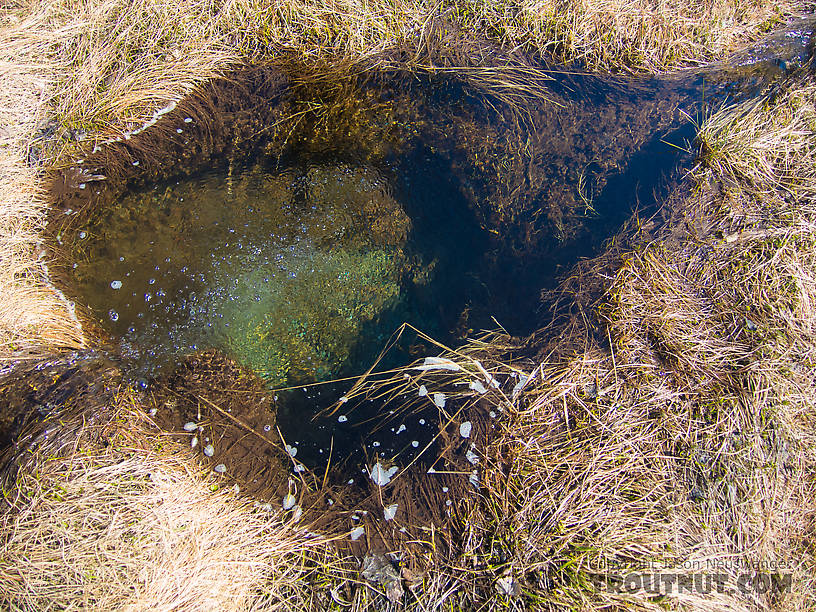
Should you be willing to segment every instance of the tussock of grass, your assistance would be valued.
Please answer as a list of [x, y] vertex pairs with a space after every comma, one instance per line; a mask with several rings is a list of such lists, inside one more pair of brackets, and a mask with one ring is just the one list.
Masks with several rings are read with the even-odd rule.
[[591, 577], [606, 563], [623, 573], [646, 561], [670, 568], [696, 562], [703, 572], [720, 562], [732, 587], [746, 568], [762, 563], [792, 573], [792, 591], [782, 594], [743, 593], [670, 596], [669, 604], [704, 609], [805, 609], [814, 606], [814, 562], [811, 532], [814, 514], [814, 443], [816, 342], [813, 335], [814, 265], [813, 147], [816, 143], [814, 84], [806, 79], [755, 102], [714, 115], [700, 128], [701, 163], [692, 180], [698, 193], [677, 193], [676, 218], [649, 241], [620, 254], [622, 262], [595, 309], [604, 325], [598, 341], [579, 335], [574, 355], [544, 362], [542, 379], [493, 453], [508, 452], [513, 463], [505, 485], [498, 477], [491, 497], [511, 499], [514, 512], [508, 532], [520, 534], [511, 564], [516, 571], [539, 576], [531, 591], [553, 605], [654, 607], [648, 592], [619, 594], [598, 587]]
[[583, 0], [537, 0], [512, 4], [487, 0], [471, 0], [455, 7], [464, 22], [501, 39], [504, 43], [525, 47], [539, 53], [548, 52], [563, 62], [574, 63], [592, 70], [637, 71], [657, 72], [711, 60], [749, 40], [759, 31], [769, 27], [791, 8], [790, 4], [761, 2], [732, 2], [668, 0], [657, 2], [628, 2], [620, 0], [587, 1]]
[[44, 222], [38, 172], [28, 161], [40, 143], [31, 139], [45, 113], [45, 93], [48, 83], [36, 75], [20, 73], [21, 66], [10, 57], [0, 55], [0, 71], [4, 85], [0, 93], [0, 199], [0, 315], [0, 353], [30, 349], [44, 345], [82, 346], [83, 335], [64, 297], [47, 284], [48, 270], [44, 261], [39, 258], [40, 244], [39, 234]]

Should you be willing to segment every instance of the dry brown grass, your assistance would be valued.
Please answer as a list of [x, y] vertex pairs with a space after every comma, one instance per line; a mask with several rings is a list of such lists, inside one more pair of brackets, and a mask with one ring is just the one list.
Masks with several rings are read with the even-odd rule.
[[[494, 475], [494, 498], [508, 497], [514, 510], [506, 533], [515, 535], [516, 555], [509, 563], [518, 576], [534, 571], [540, 581], [529, 589], [548, 604], [595, 608], [624, 605], [628, 608], [757, 609], [812, 610], [816, 564], [813, 545], [816, 441], [812, 431], [816, 414], [816, 341], [813, 334], [816, 209], [814, 195], [816, 115], [813, 80], [805, 78], [757, 101], [713, 115], [700, 129], [701, 163], [686, 190], [676, 194], [674, 221], [634, 248], [623, 251], [613, 280], [600, 282], [608, 291], [593, 307], [604, 331], [593, 341], [571, 332], [573, 356], [543, 360], [543, 376], [492, 453], [512, 456], [510, 475]], [[729, 594], [675, 594], [657, 603], [648, 592], [618, 593], [596, 586], [597, 568], [612, 567], [617, 574], [637, 570], [644, 561], [675, 569], [688, 562], [704, 572], [721, 563], [733, 588], [746, 568], [761, 564], [792, 576], [792, 590], [781, 595], [735, 590]], [[593, 264], [605, 271], [606, 260]]]
[[[296, 604], [307, 605], [304, 578], [311, 570], [304, 558], [319, 558], [326, 548], [326, 539], [309, 534], [306, 526], [287, 521], [280, 511], [266, 511], [196, 465], [171, 443], [165, 451], [155, 450], [159, 444], [144, 417], [123, 401], [113, 421], [120, 424], [106, 427], [110, 445], [106, 450], [84, 446], [79, 452], [35, 457], [18, 475], [5, 501], [14, 509], [0, 533], [0, 605], [9, 610], [78, 609], [111, 610], [210, 610], [289, 609]], [[153, 435], [153, 449], [143, 443]]]
[[464, 22], [501, 39], [507, 44], [517, 45], [540, 52], [549, 52], [562, 61], [597, 70], [660, 72], [678, 67], [697, 64], [717, 58], [752, 39], [760, 32], [768, 28], [793, 8], [793, 4], [785, 2], [733, 2], [669, 0], [654, 2], [628, 2], [620, 0], [532, 0], [511, 5], [483, 0], [471, 0], [455, 7]]
[[45, 262], [39, 258], [39, 233], [45, 221], [36, 165], [28, 164], [30, 153], [38, 144], [31, 141], [37, 125], [46, 115], [45, 103], [47, 83], [37, 75], [21, 73], [21, 66], [9, 57], [0, 57], [0, 73], [4, 82], [0, 95], [0, 217], [0, 333], [0, 352], [6, 354], [43, 345], [58, 345], [79, 346], [83, 342], [82, 331], [71, 314], [69, 305], [63, 296], [48, 285], [48, 272]]

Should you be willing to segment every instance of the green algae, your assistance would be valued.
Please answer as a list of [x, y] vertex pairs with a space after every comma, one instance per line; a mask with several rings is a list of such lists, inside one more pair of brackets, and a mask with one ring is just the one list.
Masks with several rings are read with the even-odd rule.
[[88, 224], [65, 233], [64, 239], [76, 263], [70, 272], [75, 285], [113, 338], [118, 338], [123, 353], [150, 371], [187, 352], [218, 347], [263, 376], [271, 385], [283, 385], [290, 381], [322, 380], [336, 375], [351, 353], [363, 327], [399, 302], [408, 261], [402, 250], [412, 223], [391, 194], [388, 182], [372, 169], [339, 164], [278, 172], [259, 166], [235, 173], [211, 173], [194, 180], [127, 195]]

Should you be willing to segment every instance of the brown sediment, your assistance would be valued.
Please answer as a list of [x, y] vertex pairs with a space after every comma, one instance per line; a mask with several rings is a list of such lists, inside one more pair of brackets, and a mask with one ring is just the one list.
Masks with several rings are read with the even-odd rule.
[[[215, 351], [206, 351], [189, 356], [169, 375], [157, 381], [150, 391], [150, 398], [145, 404], [155, 409], [155, 423], [162, 430], [172, 433], [174, 441], [189, 447], [194, 438], [197, 445], [192, 449], [210, 469], [219, 464], [225, 465], [227, 477], [238, 484], [245, 493], [266, 501], [283, 499], [292, 464], [278, 433], [274, 400], [265, 384], [253, 373]], [[199, 428], [194, 431], [184, 431], [184, 425], [188, 423], [195, 423]], [[205, 456], [204, 449], [210, 444], [216, 452], [210, 457]]]

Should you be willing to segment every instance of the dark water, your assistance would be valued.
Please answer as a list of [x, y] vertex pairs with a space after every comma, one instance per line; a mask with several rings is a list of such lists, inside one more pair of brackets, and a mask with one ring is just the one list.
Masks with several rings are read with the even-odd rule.
[[[375, 401], [367, 401], [343, 417], [312, 417], [343, 394], [351, 382], [311, 385], [364, 372], [403, 321], [452, 346], [477, 329], [502, 326], [514, 336], [529, 333], [542, 324], [540, 297], [579, 258], [594, 255], [636, 207], [648, 215], [673, 181], [692, 162], [693, 118], [706, 109], [752, 94], [788, 69], [770, 61], [759, 78], [689, 77], [667, 80], [616, 81], [577, 75], [556, 76], [546, 102], [532, 102], [521, 112], [478, 94], [457, 81], [432, 79], [408, 84], [384, 79], [360, 84], [347, 107], [318, 98], [325, 110], [291, 127], [284, 140], [268, 136], [249, 157], [200, 169], [191, 178], [166, 180], [129, 192], [87, 221], [60, 232], [59, 240], [70, 253], [68, 290], [95, 313], [135, 376], [149, 380], [170, 371], [185, 354], [216, 347], [261, 375], [275, 391], [280, 429], [306, 465], [322, 463], [332, 444], [339, 457], [357, 452], [408, 459], [434, 435], [434, 414], [396, 415], [391, 421]], [[378, 367], [396, 367], [439, 351], [422, 338], [408, 333], [388, 353]], [[195, 130], [198, 120], [183, 114], [169, 117], [184, 130]], [[294, 112], [312, 91], [282, 101]]]

